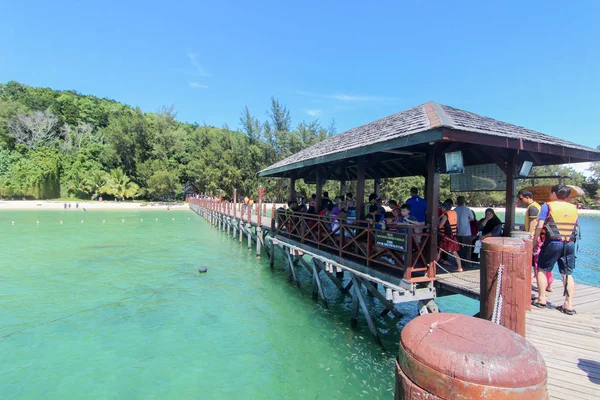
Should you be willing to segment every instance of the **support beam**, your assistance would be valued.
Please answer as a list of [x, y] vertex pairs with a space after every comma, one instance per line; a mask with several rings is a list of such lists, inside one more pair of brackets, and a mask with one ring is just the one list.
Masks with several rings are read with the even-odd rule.
[[355, 197], [357, 204], [357, 217], [359, 220], [363, 220], [365, 215], [364, 214], [365, 206], [364, 208], [365, 194], [365, 159], [361, 156], [358, 161], [357, 172], [357, 192]]
[[319, 272], [317, 269], [315, 260], [313, 258], [312, 272], [313, 278], [313, 282], [316, 283], [318, 294], [321, 298], [323, 301], [325, 309], [326, 308], [328, 308], [328, 305], [321, 282], [319, 274]]
[[316, 202], [315, 206], [317, 215], [320, 211], [322, 198], [322, 187], [321, 174], [320, 167], [317, 167], [316, 170]]
[[381, 189], [381, 184], [380, 179], [375, 179], [374, 182], [374, 191], [378, 198], [380, 197]]
[[382, 346], [382, 343], [377, 330], [364, 300], [360, 287], [360, 280], [351, 273], [351, 277], [354, 283], [354, 295], [353, 299], [356, 298], [366, 320], [370, 330], [375, 339], [378, 344]]
[[346, 187], [346, 182], [345, 180], [341, 180], [340, 183], [340, 195], [344, 195], [345, 196], [347, 188]]
[[293, 175], [290, 179], [289, 193], [288, 200], [297, 200], [296, 197], [296, 189], [295, 187], [296, 179]]
[[436, 159], [436, 144], [434, 144], [429, 146], [429, 150], [427, 156], [427, 189], [426, 198], [428, 209], [427, 207], [426, 221], [431, 227], [429, 242], [430, 243], [427, 262], [431, 262], [436, 259], [438, 251], [438, 230], [439, 222], [438, 209], [439, 201], [440, 175], [437, 170]]
[[510, 232], [514, 230], [515, 222], [516, 200], [517, 182], [516, 177], [517, 159], [518, 155], [516, 150], [510, 150], [508, 157], [506, 176], [506, 195], [505, 202], [506, 206], [504, 232], [504, 236], [510, 237]]

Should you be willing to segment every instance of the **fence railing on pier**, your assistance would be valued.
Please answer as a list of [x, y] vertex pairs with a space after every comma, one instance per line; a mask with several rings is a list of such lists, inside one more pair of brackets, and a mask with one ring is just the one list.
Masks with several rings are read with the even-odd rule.
[[368, 267], [385, 267], [403, 272], [403, 278], [413, 282], [428, 281], [435, 279], [435, 268], [427, 261], [426, 253], [429, 243], [429, 226], [425, 225], [414, 226], [407, 224], [395, 224], [396, 232], [385, 231], [376, 228], [367, 221], [343, 218], [336, 216], [324, 216], [295, 212], [291, 213], [278, 209], [275, 214], [275, 232], [279, 235], [353, 261], [358, 261]]
[[250, 223], [262, 224], [269, 225], [266, 219], [270, 218], [270, 226], [272, 234], [288, 238], [306, 246], [318, 249], [339, 257], [376, 269], [387, 268], [394, 271], [403, 278], [414, 283], [431, 281], [435, 279], [436, 271], [435, 264], [427, 258], [430, 241], [430, 227], [426, 225], [394, 224], [395, 232], [378, 229], [367, 221], [331, 216], [325, 216], [291, 211], [284, 208], [276, 209], [274, 204], [269, 216], [267, 213], [267, 205], [258, 203], [251, 206], [245, 204], [209, 198], [187, 199], [191, 204], [195, 204], [216, 213], [240, 219]]

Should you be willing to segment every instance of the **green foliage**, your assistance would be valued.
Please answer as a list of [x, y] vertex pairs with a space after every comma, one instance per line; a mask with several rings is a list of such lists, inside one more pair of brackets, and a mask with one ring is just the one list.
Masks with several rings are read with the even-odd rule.
[[[271, 98], [266, 122], [252, 116], [247, 106], [241, 112], [238, 130], [178, 122], [172, 106], [155, 113], [144, 113], [140, 110], [114, 101], [80, 94], [73, 91], [57, 91], [47, 88], [34, 88], [15, 82], [0, 84], [0, 197], [49, 198], [53, 197], [90, 198], [95, 194], [106, 193], [121, 197], [161, 198], [179, 193], [186, 182], [193, 183], [200, 191], [231, 196], [236, 188], [239, 195], [256, 197], [258, 184], [265, 186], [267, 198], [286, 202], [289, 192], [289, 181], [285, 179], [259, 178], [256, 173], [271, 164], [335, 134], [335, 121], [325, 128], [320, 121], [301, 121], [294, 126], [288, 109], [275, 98]], [[588, 179], [569, 168], [559, 166], [536, 168], [533, 175], [568, 175], [575, 178], [564, 182], [581, 186], [589, 197], [584, 202], [592, 204], [599, 188], [600, 164], [596, 163], [591, 167], [592, 178]], [[382, 197], [402, 202], [408, 198], [410, 188], [415, 186], [423, 193], [425, 180], [421, 177], [382, 179], [381, 184]], [[464, 194], [472, 204], [501, 204], [505, 201], [503, 192], [472, 192]], [[460, 193], [450, 193], [450, 176], [442, 175], [440, 185], [440, 198], [457, 197]], [[542, 184], [556, 184], [558, 179], [533, 178], [519, 182], [519, 187]], [[316, 192], [316, 187], [297, 180], [296, 191], [308, 196]], [[340, 182], [328, 181], [323, 188], [332, 197], [340, 193]], [[365, 195], [374, 191], [373, 180], [365, 182]], [[347, 182], [347, 192], [356, 193], [356, 182]]]
[[129, 177], [125, 174], [121, 168], [110, 170], [106, 184], [99, 189], [100, 193], [106, 193], [114, 196], [118, 198], [135, 198], [140, 188], [138, 185], [132, 182]]
[[160, 170], [162, 171], [155, 171], [148, 181], [148, 193], [155, 197], [159, 197], [168, 196], [173, 194], [180, 189], [179, 178], [177, 173], [170, 171]]

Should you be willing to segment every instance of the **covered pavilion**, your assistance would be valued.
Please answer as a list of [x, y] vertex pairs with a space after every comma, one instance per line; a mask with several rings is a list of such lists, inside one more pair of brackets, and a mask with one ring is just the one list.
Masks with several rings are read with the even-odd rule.
[[346, 181], [357, 181], [355, 198], [358, 204], [359, 220], [363, 219], [366, 179], [374, 179], [376, 192], [381, 178], [416, 176], [425, 176], [425, 197], [428, 203], [426, 223], [432, 229], [425, 254], [429, 263], [437, 256], [437, 235], [440, 173], [446, 173], [446, 153], [461, 152], [464, 168], [489, 164], [497, 165], [505, 175], [506, 198], [505, 235], [514, 229], [517, 180], [521, 168], [526, 160], [536, 166], [595, 161], [600, 161], [600, 151], [525, 128], [434, 102], [429, 102], [336, 135], [288, 157], [260, 171], [258, 176], [290, 178], [290, 199], [295, 192], [295, 180], [300, 179], [316, 183], [317, 206], [320, 202], [323, 183], [328, 180], [340, 181], [343, 193]]

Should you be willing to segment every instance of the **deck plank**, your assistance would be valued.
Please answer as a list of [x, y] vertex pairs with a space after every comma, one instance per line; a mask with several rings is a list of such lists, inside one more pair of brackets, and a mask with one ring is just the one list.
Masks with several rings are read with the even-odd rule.
[[[526, 332], [527, 338], [540, 352], [545, 360], [548, 372], [548, 390], [551, 399], [580, 399], [584, 400], [600, 398], [600, 288], [576, 282], [573, 306], [579, 313], [574, 316], [565, 315], [554, 308], [564, 302], [562, 280], [555, 280], [553, 291], [547, 293], [547, 303], [552, 307], [547, 309], [532, 308], [527, 314]], [[479, 270], [470, 270], [463, 273], [449, 273], [438, 271], [436, 286], [447, 292], [467, 295], [466, 291], [479, 295]], [[532, 294], [537, 296], [535, 282], [532, 288]]]

